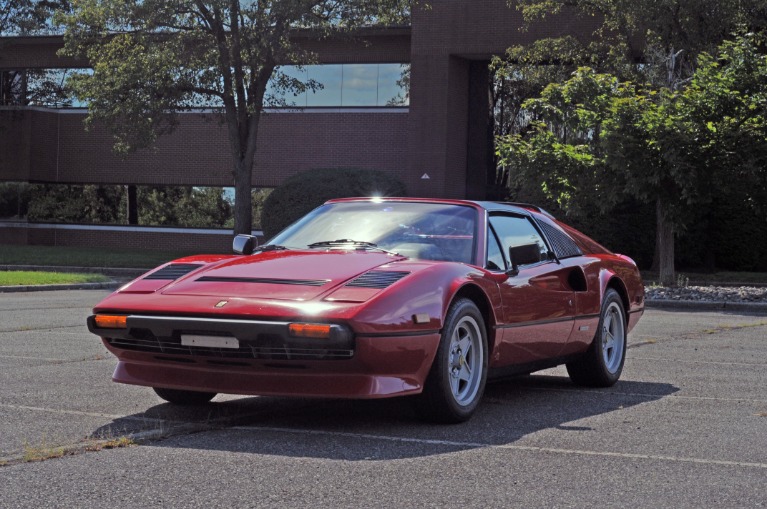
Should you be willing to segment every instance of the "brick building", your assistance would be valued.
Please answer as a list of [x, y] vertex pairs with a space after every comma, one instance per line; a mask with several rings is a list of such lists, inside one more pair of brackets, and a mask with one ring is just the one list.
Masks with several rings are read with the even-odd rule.
[[[253, 176], [254, 187], [272, 187], [296, 172], [323, 167], [354, 167], [389, 171], [405, 182], [410, 195], [468, 198], [483, 198], [488, 166], [492, 163], [488, 64], [491, 56], [501, 54], [510, 46], [561, 34], [588, 35], [593, 30], [593, 20], [562, 14], [521, 31], [521, 15], [504, 0], [440, 0], [432, 3], [430, 9], [413, 12], [411, 26], [368, 30], [361, 41], [338, 41], [308, 42], [323, 64], [411, 64], [408, 106], [328, 107], [267, 111], [260, 125], [258, 153]], [[122, 160], [111, 152], [112, 139], [104, 129], [83, 130], [83, 109], [0, 106], [0, 181], [107, 184], [162, 184], [215, 186], [232, 186], [231, 163], [225, 130], [203, 112], [184, 113], [176, 132], [160, 139], [155, 150], [140, 151]], [[0, 40], [0, 70], [67, 68], [87, 67], [87, 63], [61, 58], [54, 53], [63, 44], [60, 37], [13, 37]], [[31, 241], [28, 233], [17, 241]], [[12, 233], [5, 228], [6, 241]]]

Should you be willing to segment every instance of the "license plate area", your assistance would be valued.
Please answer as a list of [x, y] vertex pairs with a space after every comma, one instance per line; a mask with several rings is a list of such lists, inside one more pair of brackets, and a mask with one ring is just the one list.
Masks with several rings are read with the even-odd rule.
[[220, 348], [235, 349], [239, 349], [240, 345], [238, 340], [234, 337], [201, 335], [189, 334], [182, 334], [180, 337], [182, 345], [197, 347]]

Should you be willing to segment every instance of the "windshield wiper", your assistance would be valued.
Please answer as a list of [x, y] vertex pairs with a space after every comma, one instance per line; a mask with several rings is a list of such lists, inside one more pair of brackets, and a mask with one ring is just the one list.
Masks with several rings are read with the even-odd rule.
[[290, 248], [280, 245], [273, 245], [270, 244], [266, 245], [260, 246], [254, 251], [265, 252], [272, 251], [285, 250], [289, 250]]
[[364, 241], [357, 241], [350, 239], [336, 239], [338, 240], [316, 242], [306, 246], [309, 248], [327, 247], [346, 246], [352, 246], [380, 251], [388, 254], [402, 256], [398, 254], [379, 247], [375, 243]]
[[307, 246], [310, 248], [332, 246], [347, 245], [351, 245], [365, 247], [377, 248], [377, 245], [375, 243], [363, 241], [357, 241], [350, 239], [339, 239], [331, 241], [322, 241], [313, 243]]

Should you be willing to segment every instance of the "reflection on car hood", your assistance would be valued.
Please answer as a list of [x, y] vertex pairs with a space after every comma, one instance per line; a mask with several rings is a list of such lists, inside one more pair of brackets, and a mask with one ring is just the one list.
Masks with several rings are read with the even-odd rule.
[[165, 287], [161, 293], [168, 295], [192, 295], [229, 297], [233, 296], [268, 299], [310, 300], [344, 282], [369, 270], [404, 258], [374, 251], [324, 250], [291, 250], [266, 252], [235, 259], [195, 273]]

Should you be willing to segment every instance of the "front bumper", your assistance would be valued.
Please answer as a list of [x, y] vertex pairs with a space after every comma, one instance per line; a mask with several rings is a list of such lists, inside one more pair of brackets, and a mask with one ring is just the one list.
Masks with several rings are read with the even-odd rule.
[[[441, 339], [438, 331], [408, 335], [348, 336], [342, 332], [334, 335], [334, 341], [287, 338], [281, 331], [284, 323], [235, 320], [143, 317], [133, 320], [129, 317], [127, 330], [97, 329], [92, 317], [88, 319], [89, 330], [101, 337], [105, 345], [119, 360], [113, 376], [113, 381], [129, 384], [187, 390], [233, 394], [346, 398], [378, 398], [420, 393]], [[182, 332], [214, 334], [231, 334], [241, 342], [240, 349], [192, 347], [182, 344], [178, 338]]]

